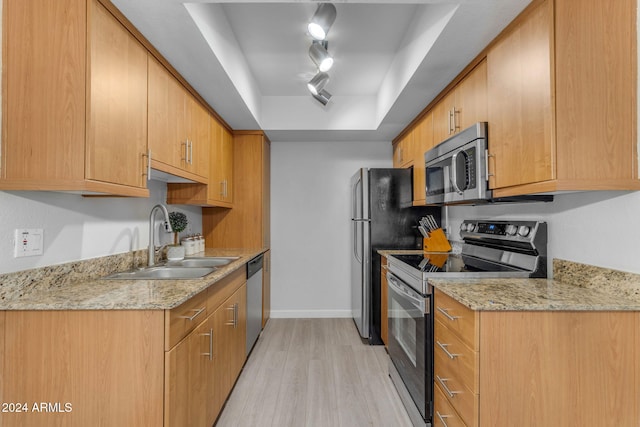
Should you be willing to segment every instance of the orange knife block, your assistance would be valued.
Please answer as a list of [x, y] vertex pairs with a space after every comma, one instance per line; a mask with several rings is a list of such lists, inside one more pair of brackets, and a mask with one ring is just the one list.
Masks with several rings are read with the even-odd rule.
[[452, 248], [442, 229], [438, 228], [428, 233], [429, 235], [423, 239], [423, 252], [450, 252]]

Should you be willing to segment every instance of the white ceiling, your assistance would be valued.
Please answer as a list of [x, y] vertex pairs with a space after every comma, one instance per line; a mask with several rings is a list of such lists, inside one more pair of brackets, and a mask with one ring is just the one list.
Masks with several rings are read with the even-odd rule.
[[307, 52], [312, 40], [306, 32], [306, 24], [317, 8], [317, 1], [302, 0], [286, 1], [259, 0], [247, 1], [198, 1], [186, 3], [178, 0], [111, 0], [222, 117], [235, 129], [263, 129], [273, 141], [392, 140], [531, 0], [443, 0], [381, 1], [347, 0], [335, 1], [337, 18], [328, 35], [328, 49], [335, 59], [326, 88], [333, 96], [326, 107], [313, 99], [306, 89], [306, 82], [317, 72]]

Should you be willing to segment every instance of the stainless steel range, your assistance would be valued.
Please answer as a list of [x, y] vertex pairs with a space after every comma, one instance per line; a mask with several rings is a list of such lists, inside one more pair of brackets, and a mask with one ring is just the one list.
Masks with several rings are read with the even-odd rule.
[[429, 253], [422, 255], [388, 255], [388, 303], [389, 335], [388, 349], [391, 360], [389, 369], [391, 377], [415, 426], [431, 426], [433, 407], [433, 297], [428, 278], [482, 278], [547, 277], [547, 223], [536, 221], [516, 221], [466, 220], [461, 225], [460, 235], [464, 242], [461, 254], [439, 253]]

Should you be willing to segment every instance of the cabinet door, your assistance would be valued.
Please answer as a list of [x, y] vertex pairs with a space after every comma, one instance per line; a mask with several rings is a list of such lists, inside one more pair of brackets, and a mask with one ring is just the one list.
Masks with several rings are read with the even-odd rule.
[[233, 170], [233, 138], [230, 132], [213, 117], [210, 117], [210, 128], [211, 136], [210, 159], [211, 164], [208, 191], [208, 196], [210, 203], [221, 202], [228, 204], [232, 203], [233, 199], [233, 182], [232, 178]]
[[218, 413], [235, 382], [243, 366], [246, 356], [246, 284], [244, 284], [219, 307], [214, 314], [214, 357], [215, 363], [213, 376], [214, 380], [211, 385], [209, 400], [212, 404], [211, 414]]
[[490, 181], [490, 188], [498, 188], [550, 180], [555, 178], [555, 149], [552, 118], [551, 81], [551, 67], [552, 17], [550, 1], [546, 0], [533, 9], [490, 49], [487, 56], [488, 105], [489, 129], [489, 151], [492, 156], [489, 166], [492, 174]]
[[211, 321], [204, 321], [199, 327], [166, 354], [166, 378], [165, 427], [194, 426], [192, 427], [207, 426], [207, 399], [209, 372], [211, 368], [210, 351], [212, 347], [212, 337], [213, 327]]
[[185, 95], [186, 100], [189, 129], [186, 137], [189, 139], [188, 152], [186, 152], [186, 158], [182, 159], [183, 168], [188, 171], [204, 177], [208, 178], [210, 174], [209, 172], [211, 136], [209, 113], [189, 94], [185, 91]]
[[101, 4], [94, 0], [90, 12], [90, 69], [88, 87], [89, 92], [86, 152], [86, 178], [94, 180], [116, 183], [137, 187], [146, 187], [144, 156], [147, 150], [147, 51]]
[[87, 56], [85, 35], [87, 10], [85, 2], [74, 0], [61, 0], [52, 2], [8, 1], [3, 3], [3, 92], [2, 119], [3, 132], [0, 174], [4, 180], [78, 181], [85, 178], [84, 163], [85, 113], [86, 91], [85, 85]]
[[424, 153], [434, 146], [433, 133], [433, 114], [430, 112], [424, 116], [416, 126], [414, 142], [413, 183], [413, 198], [414, 204], [423, 205], [426, 201], [425, 163], [424, 158]]
[[394, 144], [393, 149], [393, 166], [397, 168], [407, 167], [412, 164], [413, 160], [414, 134], [413, 128], [404, 134], [401, 139]]
[[455, 101], [455, 92], [451, 91], [440, 101], [436, 104], [432, 110], [433, 114], [433, 140], [435, 145], [436, 145], [453, 135], [456, 130], [455, 125], [455, 117], [454, 113]]
[[486, 60], [483, 60], [457, 85], [455, 91], [456, 123], [458, 130], [463, 130], [478, 122], [487, 121], [487, 67]]
[[148, 138], [153, 160], [161, 162], [181, 169], [186, 153], [185, 103], [186, 99], [184, 90], [177, 80], [154, 58], [149, 54], [148, 65]]

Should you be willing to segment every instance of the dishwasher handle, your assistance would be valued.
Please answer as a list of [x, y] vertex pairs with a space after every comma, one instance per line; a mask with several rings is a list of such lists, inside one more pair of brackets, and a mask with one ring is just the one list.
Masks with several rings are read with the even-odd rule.
[[263, 261], [264, 257], [262, 254], [254, 258], [247, 263], [247, 279], [251, 277], [261, 270], [262, 270], [263, 266]]

